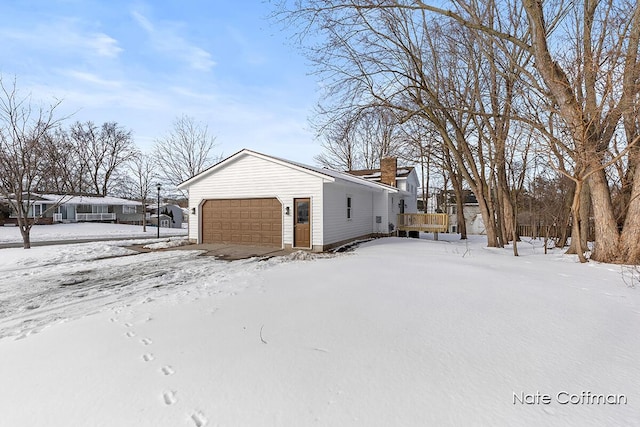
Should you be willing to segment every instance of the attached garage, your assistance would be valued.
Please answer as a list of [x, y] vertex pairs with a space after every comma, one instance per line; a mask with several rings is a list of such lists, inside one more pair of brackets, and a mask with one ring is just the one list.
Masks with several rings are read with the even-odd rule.
[[282, 247], [282, 205], [277, 198], [246, 198], [244, 199], [215, 199], [205, 200], [202, 205], [201, 226], [203, 243], [224, 243], [260, 245]]

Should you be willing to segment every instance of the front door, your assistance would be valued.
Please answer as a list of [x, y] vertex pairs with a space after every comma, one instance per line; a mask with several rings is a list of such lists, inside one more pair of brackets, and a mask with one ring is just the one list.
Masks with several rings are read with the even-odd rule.
[[311, 230], [310, 225], [310, 198], [301, 198], [299, 199], [294, 199], [294, 247], [305, 248], [311, 248], [311, 243], [310, 234]]

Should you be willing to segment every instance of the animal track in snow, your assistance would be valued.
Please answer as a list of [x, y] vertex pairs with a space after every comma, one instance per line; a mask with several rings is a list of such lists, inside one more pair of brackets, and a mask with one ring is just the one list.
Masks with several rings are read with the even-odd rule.
[[163, 375], [167, 376], [171, 375], [175, 373], [175, 370], [170, 366], [168, 365], [161, 368], [161, 373], [162, 371]]
[[152, 342], [152, 340], [148, 338], [143, 338], [145, 339], [141, 339], [140, 342], [144, 345], [150, 345]]
[[142, 359], [146, 362], [148, 362], [154, 360], [155, 357], [154, 356], [152, 353], [147, 353], [142, 355]]
[[165, 391], [163, 394], [163, 399], [165, 404], [168, 405], [172, 405], [176, 403], [177, 401], [176, 394], [178, 393], [175, 391]]
[[131, 331], [130, 331], [125, 334], [125, 335], [130, 338], [135, 336], [135, 333]]
[[119, 321], [118, 320], [117, 318], [116, 318], [110, 318], [110, 322], [114, 323]]
[[124, 326], [128, 328], [132, 326], [132, 324], [130, 323], [125, 323]]
[[191, 417], [196, 427], [202, 427], [207, 424], [207, 420], [202, 413], [198, 411], [192, 414]]

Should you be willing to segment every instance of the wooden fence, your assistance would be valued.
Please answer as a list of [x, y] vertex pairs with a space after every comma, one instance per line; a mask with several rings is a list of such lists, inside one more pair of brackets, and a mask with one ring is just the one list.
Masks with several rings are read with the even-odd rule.
[[[535, 238], [542, 238], [547, 237], [553, 239], [558, 239], [566, 232], [566, 237], [571, 237], [571, 226], [543, 225], [518, 225], [517, 230], [519, 236], [523, 236]], [[595, 238], [595, 229], [593, 224], [589, 224], [588, 235], [588, 240], [592, 242]]]

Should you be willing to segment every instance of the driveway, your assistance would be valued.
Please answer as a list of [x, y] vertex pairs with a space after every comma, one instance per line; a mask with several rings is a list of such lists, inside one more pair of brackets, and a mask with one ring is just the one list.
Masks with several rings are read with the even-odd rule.
[[[292, 253], [292, 250], [285, 250], [280, 248], [268, 246], [240, 245], [236, 244], [190, 244], [173, 248], [159, 249], [162, 250], [201, 250], [206, 252], [201, 255], [209, 256], [213, 256], [218, 259], [230, 261], [250, 258], [255, 257], [271, 257], [285, 255]], [[150, 249], [143, 248], [143, 245], [134, 245], [129, 248], [142, 252], [149, 252]]]

